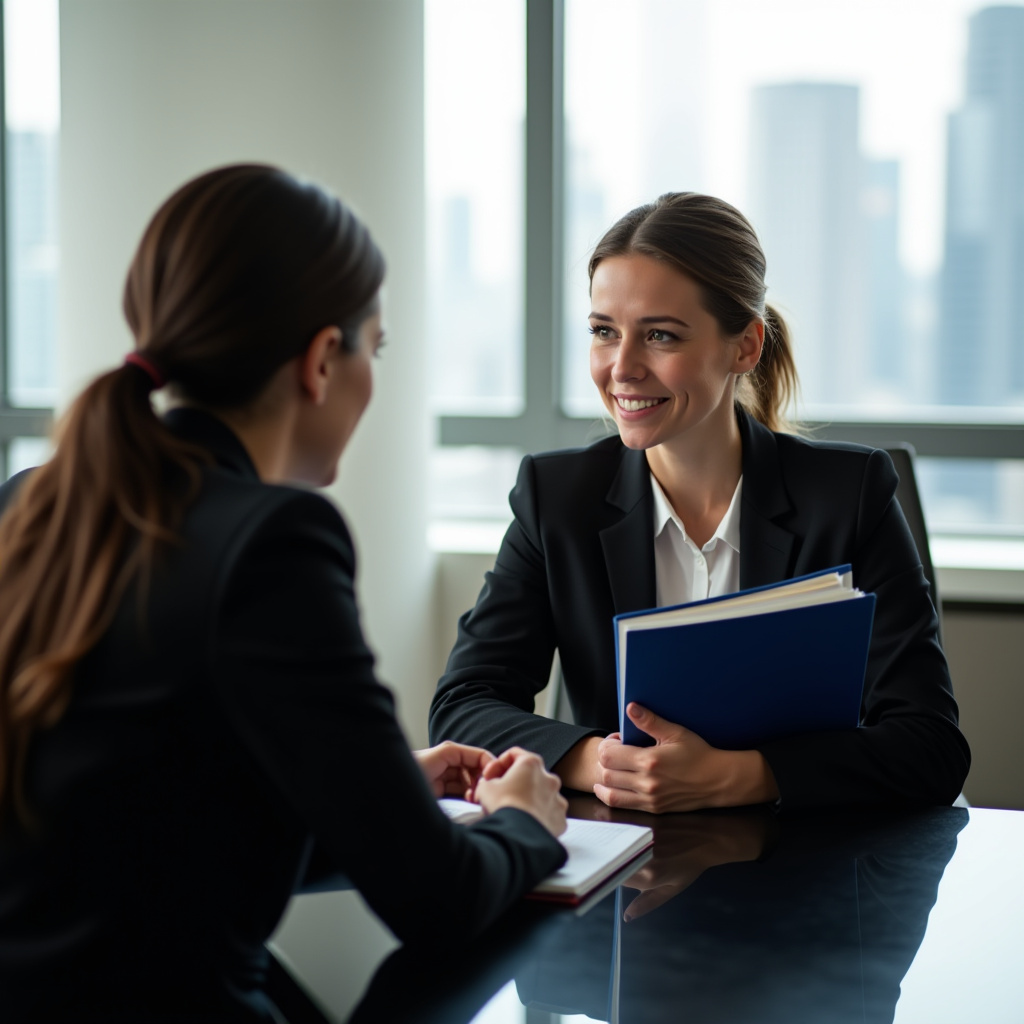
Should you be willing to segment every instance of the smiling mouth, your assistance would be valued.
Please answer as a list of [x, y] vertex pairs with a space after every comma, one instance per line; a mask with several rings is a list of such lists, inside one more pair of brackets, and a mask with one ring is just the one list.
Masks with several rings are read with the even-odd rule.
[[615, 400], [619, 408], [624, 411], [633, 412], [643, 410], [661, 404], [669, 400], [665, 397], [659, 398], [653, 398], [637, 399], [615, 396]]

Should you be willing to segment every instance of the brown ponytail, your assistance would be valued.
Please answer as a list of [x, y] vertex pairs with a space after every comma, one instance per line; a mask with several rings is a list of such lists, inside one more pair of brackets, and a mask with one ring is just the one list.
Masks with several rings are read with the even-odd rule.
[[785, 410], [797, 399], [798, 379], [788, 327], [778, 312], [770, 304], [766, 304], [763, 316], [765, 328], [765, 341], [760, 360], [754, 370], [739, 380], [735, 400], [757, 420], [773, 431], [797, 432], [797, 428], [786, 419]]
[[[54, 457], [28, 477], [0, 522], [0, 814], [12, 807], [26, 820], [22, 774], [32, 734], [57, 722], [71, 699], [74, 667], [106, 631], [129, 584], [137, 580], [144, 595], [158, 550], [174, 543], [183, 512], [199, 486], [205, 451], [175, 438], [154, 413], [150, 396], [155, 382], [143, 366], [127, 364], [100, 376], [79, 395], [59, 426]], [[215, 410], [238, 409], [257, 397], [279, 367], [303, 351], [317, 331], [326, 325], [341, 325], [344, 345], [353, 343], [359, 321], [371, 307], [383, 278], [383, 259], [365, 228], [337, 199], [270, 166], [238, 165], [210, 172], [186, 184], [166, 201], [147, 228], [129, 271], [124, 298], [125, 313], [143, 357], [182, 399]]]
[[68, 704], [74, 664], [93, 647], [109, 624], [119, 599], [131, 579], [151, 566], [157, 544], [171, 540], [184, 504], [197, 484], [201, 452], [175, 439], [156, 419], [149, 402], [150, 385], [141, 370], [128, 366], [102, 375], [80, 395], [60, 425], [55, 458], [31, 474], [0, 524], [0, 698], [0, 791], [5, 809], [12, 797], [22, 818], [27, 812], [21, 801], [21, 775], [29, 743], [34, 730], [55, 724]]
[[779, 312], [765, 302], [765, 256], [751, 224], [738, 210], [720, 199], [696, 193], [665, 193], [656, 202], [633, 209], [613, 225], [599, 242], [589, 262], [589, 277], [604, 258], [638, 253], [671, 264], [701, 285], [705, 309], [716, 318], [723, 332], [730, 337], [740, 333], [755, 319], [765, 324], [765, 342], [760, 362], [753, 372], [738, 381], [735, 400], [770, 430], [793, 430], [784, 413], [797, 396], [798, 380], [789, 331]]

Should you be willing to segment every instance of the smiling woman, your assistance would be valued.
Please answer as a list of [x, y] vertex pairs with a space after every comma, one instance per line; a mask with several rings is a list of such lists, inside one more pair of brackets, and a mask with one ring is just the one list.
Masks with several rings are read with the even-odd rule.
[[[765, 258], [752, 227], [738, 211], [720, 200], [692, 193], [671, 193], [626, 215], [608, 231], [591, 256], [591, 375], [619, 433], [588, 448], [526, 457], [510, 500], [515, 517], [475, 608], [460, 620], [459, 637], [432, 705], [431, 736], [485, 744], [515, 742], [541, 753], [570, 787], [594, 791], [607, 804], [661, 812], [779, 800], [786, 806], [852, 802], [949, 803], [958, 795], [969, 765], [929, 591], [910, 532], [894, 495], [897, 477], [886, 453], [860, 446], [809, 441], [785, 432], [782, 412], [797, 382], [785, 324], [765, 301]], [[714, 749], [699, 736], [632, 703], [626, 710], [633, 722], [656, 741], [653, 747], [626, 746], [619, 735], [612, 619], [615, 614], [725, 594], [778, 581], [850, 562], [857, 585], [878, 598], [859, 729], [775, 739], [750, 750]], [[543, 720], [532, 713], [534, 696], [545, 686], [557, 647], [575, 724]], [[679, 665], [679, 684], [715, 686], [714, 677], [694, 682]]]

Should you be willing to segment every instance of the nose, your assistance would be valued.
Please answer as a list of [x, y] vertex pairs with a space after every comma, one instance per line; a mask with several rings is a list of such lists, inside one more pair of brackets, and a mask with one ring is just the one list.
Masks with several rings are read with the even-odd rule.
[[612, 368], [612, 377], [615, 382], [622, 383], [642, 379], [646, 372], [642, 360], [643, 351], [642, 346], [631, 334], [626, 334], [618, 344]]

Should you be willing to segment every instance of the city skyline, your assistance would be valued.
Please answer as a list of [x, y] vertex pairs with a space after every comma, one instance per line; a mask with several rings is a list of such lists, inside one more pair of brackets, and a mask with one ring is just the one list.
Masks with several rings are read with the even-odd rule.
[[941, 354], [937, 399], [944, 402], [973, 405], [1024, 405], [1024, 333], [1020, 327], [1019, 298], [1024, 291], [1024, 8], [994, 7], [980, 11], [970, 19], [963, 103], [949, 117], [944, 263], [942, 273], [939, 349]]

